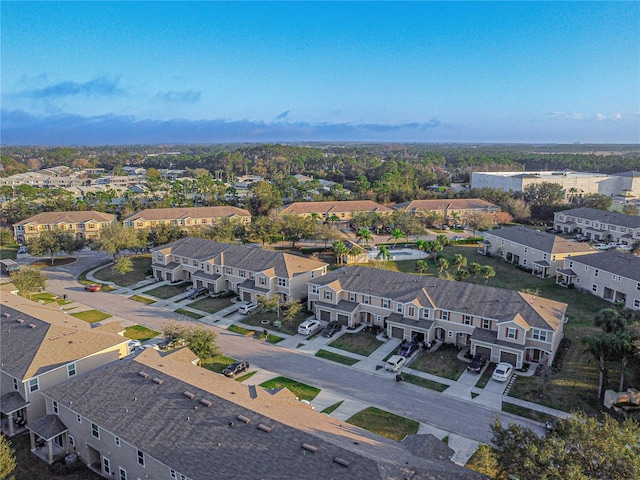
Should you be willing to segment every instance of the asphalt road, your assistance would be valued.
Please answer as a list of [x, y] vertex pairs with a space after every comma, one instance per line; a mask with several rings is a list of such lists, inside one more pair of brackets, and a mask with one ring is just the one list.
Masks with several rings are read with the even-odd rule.
[[[322, 389], [327, 389], [347, 398], [362, 402], [363, 408], [371, 405], [487, 444], [491, 436], [489, 425], [498, 412], [472, 402], [458, 399], [424, 388], [403, 382], [399, 383], [389, 378], [365, 372], [299, 352], [238, 335], [212, 325], [218, 335], [218, 344], [224, 355], [249, 361], [255, 367], [265, 369]], [[88, 252], [77, 255], [78, 261], [73, 264], [48, 270], [49, 281], [46, 289], [58, 295], [67, 294], [70, 299], [133, 322], [158, 330], [163, 323], [176, 317], [171, 311], [134, 301], [106, 292], [93, 293], [84, 291], [83, 286], [74, 279], [77, 275], [109, 258], [97, 252]], [[543, 433], [539, 423], [501, 411], [500, 415], [503, 423], [515, 422]]]

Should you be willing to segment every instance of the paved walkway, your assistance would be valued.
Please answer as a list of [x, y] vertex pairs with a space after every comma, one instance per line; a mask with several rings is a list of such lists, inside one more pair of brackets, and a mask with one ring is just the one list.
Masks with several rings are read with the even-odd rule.
[[[458, 399], [482, 405], [497, 412], [501, 412], [503, 402], [509, 403], [557, 417], [566, 418], [568, 413], [504, 395], [509, 384], [490, 380], [483, 389], [475, 386], [482, 374], [474, 374], [465, 370], [456, 381], [440, 377], [404, 366], [402, 372], [449, 386], [441, 393]], [[271, 333], [284, 338], [277, 346], [313, 356], [321, 349], [347, 357], [353, 358], [356, 362], [351, 368], [361, 370], [394, 381], [396, 374], [385, 369], [385, 359], [396, 350], [400, 343], [400, 339], [378, 337], [385, 342], [369, 356], [364, 356], [329, 346], [337, 337], [327, 338], [317, 334], [307, 338], [300, 335], [289, 336], [279, 331], [267, 329]], [[137, 295], [154, 300], [153, 306], [174, 311], [179, 308], [201, 315], [205, 312], [187, 306], [188, 291], [164, 300], [144, 293], [170, 282], [157, 282], [151, 279], [129, 287], [118, 287], [110, 293], [127, 297]], [[341, 402], [329, 415], [341, 420], [346, 420], [368, 406], [357, 400], [349, 398], [324, 388], [312, 402], [315, 410], [320, 411]], [[463, 466], [477, 448], [478, 442], [461, 435], [457, 435], [427, 424], [420, 424], [419, 433], [430, 433], [441, 439], [448, 437], [448, 444], [455, 452], [452, 460]], [[242, 320], [244, 316], [236, 312], [239, 306], [235, 304], [212, 314], [206, 314], [197, 321], [224, 328]], [[261, 369], [243, 383], [257, 385], [279, 375], [267, 370]], [[71, 308], [77, 311], [91, 308], [73, 303], [61, 308]], [[87, 279], [99, 283], [110, 283], [98, 280], [93, 275], [94, 271], [87, 273]], [[356, 334], [360, 329], [344, 331], [340, 335]], [[253, 327], [242, 324], [244, 328], [262, 331], [263, 327]], [[127, 321], [113, 316], [125, 326], [129, 326]], [[532, 375], [536, 370], [532, 368], [524, 375]], [[466, 361], [463, 350], [458, 357]], [[183, 317], [192, 321], [191, 317]]]

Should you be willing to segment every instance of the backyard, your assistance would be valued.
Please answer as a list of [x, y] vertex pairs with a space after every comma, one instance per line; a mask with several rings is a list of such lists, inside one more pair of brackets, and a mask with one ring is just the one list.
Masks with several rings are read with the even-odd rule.
[[146, 278], [151, 272], [151, 257], [147, 255], [143, 256], [136, 256], [132, 257], [133, 265], [133, 270], [124, 275], [116, 274], [109, 265], [95, 272], [94, 277], [103, 282], [113, 282], [118, 285], [124, 287], [128, 287], [146, 279]]

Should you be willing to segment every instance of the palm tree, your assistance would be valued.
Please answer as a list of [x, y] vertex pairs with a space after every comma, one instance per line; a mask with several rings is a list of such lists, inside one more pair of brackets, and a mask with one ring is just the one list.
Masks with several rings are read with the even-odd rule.
[[474, 284], [475, 282], [476, 277], [478, 273], [480, 273], [482, 267], [479, 263], [473, 262], [471, 263], [470, 263], [468, 267], [468, 271], [473, 277]]
[[460, 270], [458, 270], [455, 275], [455, 279], [458, 281], [462, 281], [469, 277], [470, 274], [468, 270], [464, 269]]
[[601, 335], [597, 336], [593, 335], [587, 335], [582, 337], [582, 342], [586, 347], [585, 352], [591, 353], [599, 363], [599, 368], [600, 372], [599, 377], [598, 397], [601, 401], [604, 395], [604, 387], [607, 374], [606, 365], [606, 361], [611, 351], [611, 338], [606, 335]]
[[613, 336], [611, 345], [614, 356], [620, 358], [621, 364], [619, 387], [618, 392], [624, 391], [624, 380], [625, 370], [627, 366], [629, 357], [633, 355], [636, 349], [634, 343], [634, 338], [628, 333], [618, 333]]
[[365, 245], [368, 245], [369, 243], [373, 238], [372, 234], [368, 228], [362, 228], [357, 231], [356, 235], [356, 239], [364, 241]]
[[344, 262], [344, 257], [347, 253], [349, 250], [347, 246], [341, 241], [337, 241], [333, 243], [333, 251], [336, 257], [337, 264], [340, 265]]
[[417, 260], [415, 268], [419, 275], [427, 274], [426, 273], [428, 269], [428, 262], [423, 259], [419, 259], [421, 260]]
[[436, 238], [436, 242], [439, 242], [443, 247], [448, 245], [449, 243], [449, 238], [445, 235], [438, 235]]
[[487, 265], [483, 265], [485, 266], [482, 266], [479, 272], [481, 276], [485, 279], [485, 284], [487, 284], [488, 280], [490, 277], [494, 277], [496, 273], [492, 266]]
[[443, 246], [438, 240], [430, 242], [430, 246], [431, 250], [433, 253], [433, 257], [434, 263], [437, 267], [437, 253], [443, 250]]
[[608, 308], [604, 308], [597, 313], [594, 319], [595, 326], [602, 328], [603, 332], [609, 334], [623, 332], [626, 326], [626, 319], [624, 318], [620, 309], [613, 307]]
[[336, 226], [334, 225], [340, 222], [340, 218], [335, 214], [333, 214], [329, 216], [327, 220], [331, 226]]
[[407, 236], [398, 228], [394, 228], [391, 233], [391, 237], [389, 237], [389, 240], [394, 239], [394, 246], [396, 245], [398, 240]]
[[449, 268], [449, 262], [446, 258], [442, 257], [437, 260], [437, 264], [439, 272], [441, 273], [445, 270]]
[[388, 247], [382, 245], [378, 254], [376, 258], [380, 258], [385, 260], [388, 262], [390, 261], [392, 257]]
[[467, 258], [465, 257], [461, 254], [455, 254], [452, 263], [456, 268], [457, 271], [460, 271], [460, 269], [467, 266], [468, 262]]
[[349, 249], [348, 253], [348, 257], [353, 257], [355, 263], [355, 259], [362, 253], [362, 249], [356, 245], [354, 245]]

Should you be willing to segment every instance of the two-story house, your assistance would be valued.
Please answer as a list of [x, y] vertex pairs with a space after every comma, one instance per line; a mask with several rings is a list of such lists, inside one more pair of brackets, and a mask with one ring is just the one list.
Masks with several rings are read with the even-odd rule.
[[42, 393], [44, 389], [128, 355], [127, 338], [114, 332], [114, 324], [91, 329], [89, 324], [68, 315], [57, 308], [39, 304], [10, 293], [11, 284], [2, 285], [2, 314], [0, 318], [0, 410], [2, 414], [2, 431], [11, 436], [19, 432], [31, 422], [46, 414]]
[[[32, 443], [37, 446], [43, 435], [59, 439], [65, 450], [105, 478], [169, 480], [251, 479], [350, 480], [454, 478], [464, 480], [485, 478], [444, 458], [418, 456], [407, 446], [352, 426], [347, 428], [333, 418], [311, 410], [288, 390], [268, 391], [257, 385], [245, 385], [212, 372], [148, 349], [131, 358], [46, 390], [49, 428], [32, 431]], [[412, 440], [427, 440], [430, 435], [417, 435]]]
[[554, 212], [554, 227], [566, 233], [579, 233], [584, 235], [591, 241], [617, 242], [626, 245], [632, 245], [636, 242], [640, 242], [640, 217], [614, 212], [582, 207], [574, 209]]
[[344, 224], [348, 224], [354, 213], [372, 212], [384, 215], [390, 214], [393, 210], [390, 208], [369, 200], [355, 200], [351, 201], [331, 201], [309, 202], [295, 202], [284, 207], [278, 214], [285, 215], [293, 214], [302, 216], [315, 218], [320, 222], [332, 222]]
[[527, 269], [531, 269], [532, 274], [543, 278], [554, 276], [558, 269], [563, 268], [564, 259], [571, 256], [590, 254], [599, 252], [586, 243], [572, 241], [553, 234], [519, 226], [513, 226], [490, 230], [484, 233], [484, 239], [479, 245], [478, 252], [484, 255], [493, 255], [498, 256], [509, 262]]
[[442, 215], [442, 220], [446, 223], [460, 224], [464, 225], [469, 215], [476, 213], [495, 213], [500, 211], [500, 207], [487, 201], [480, 199], [427, 199], [423, 200], [414, 200], [396, 204], [392, 208], [399, 211], [405, 211], [420, 216], [427, 216], [431, 214], [435, 214]]
[[99, 238], [101, 229], [105, 228], [110, 224], [115, 222], [115, 215], [106, 213], [93, 211], [69, 211], [67, 212], [44, 212], [21, 221], [13, 225], [14, 232], [14, 236], [18, 242], [25, 243], [30, 239], [39, 236], [42, 231], [53, 230], [67, 231], [77, 238], [90, 240]]
[[124, 226], [136, 229], [150, 229], [163, 224], [176, 226], [186, 231], [191, 228], [196, 227], [209, 227], [214, 225], [224, 218], [246, 224], [250, 223], [251, 219], [251, 214], [247, 210], [231, 206], [215, 206], [211, 207], [160, 208], [158, 208], [144, 210], [131, 215], [123, 220]]
[[232, 291], [237, 293], [243, 301], [256, 301], [259, 296], [271, 297], [276, 296], [283, 302], [304, 298], [307, 291], [307, 281], [326, 274], [327, 270], [326, 263], [291, 254], [262, 249], [257, 247], [235, 245], [190, 237], [152, 249], [152, 268], [155, 279], [173, 282], [189, 280], [193, 282], [194, 287], [206, 287], [213, 293]]
[[587, 291], [608, 301], [622, 304], [631, 309], [640, 310], [640, 257], [629, 254], [612, 251], [606, 251], [595, 255], [576, 256], [565, 259], [564, 268], [558, 271], [556, 277], [556, 283], [567, 288], [576, 288]]
[[469, 346], [472, 354], [483, 353], [493, 362], [505, 361], [521, 369], [524, 360], [548, 364], [552, 362], [563, 334], [563, 326], [567, 304], [520, 292], [473, 284], [355, 266], [342, 268], [309, 282], [308, 305], [318, 319], [329, 321], [334, 320], [351, 327], [364, 323], [384, 328], [390, 337], [428, 342], [441, 341], [461, 346]]

